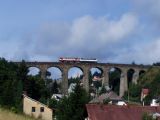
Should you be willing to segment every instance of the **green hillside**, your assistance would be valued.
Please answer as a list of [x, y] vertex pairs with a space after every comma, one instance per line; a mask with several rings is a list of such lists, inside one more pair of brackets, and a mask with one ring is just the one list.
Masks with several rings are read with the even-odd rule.
[[140, 99], [141, 91], [144, 87], [145, 88], [149, 89], [149, 94], [145, 99], [145, 104], [148, 105], [149, 105], [152, 99], [159, 96], [160, 94], [160, 88], [159, 90], [160, 82], [160, 67], [154, 67], [156, 66], [149, 68], [145, 73], [141, 75], [138, 81], [138, 84], [132, 84], [129, 86], [129, 90], [128, 91], [130, 92], [126, 92], [123, 99], [128, 100], [128, 95], [129, 93], [129, 97], [130, 101], [140, 103]]
[[151, 86], [156, 80], [157, 82], [157, 78], [158, 80], [160, 76], [160, 67], [152, 67], [148, 69], [148, 70], [144, 75], [140, 76], [140, 80], [139, 78], [138, 82], [142, 87], [147, 87], [151, 88]]
[[16, 114], [7, 110], [1, 109], [0, 107], [0, 120], [36, 120], [34, 119], [33, 119], [27, 116]]
[[154, 98], [158, 98], [160, 95], [160, 88], [159, 90], [160, 82], [160, 67], [152, 67], [142, 76], [141, 76], [138, 82], [138, 84], [142, 87], [140, 88], [145, 88], [149, 89], [149, 94], [147, 97], [146, 96], [144, 100], [146, 105], [149, 105], [152, 99]]

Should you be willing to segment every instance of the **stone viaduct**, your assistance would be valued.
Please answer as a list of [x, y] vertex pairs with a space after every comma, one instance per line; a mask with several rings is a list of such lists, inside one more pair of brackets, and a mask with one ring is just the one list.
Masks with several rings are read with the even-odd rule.
[[124, 92], [128, 90], [128, 85], [127, 72], [132, 69], [134, 72], [132, 78], [132, 82], [136, 84], [139, 77], [140, 70], [141, 71], [145, 71], [150, 67], [148, 66], [141, 65], [127, 64], [121, 64], [103, 63], [72, 63], [50, 62], [26, 62], [27, 67], [34, 67], [39, 68], [41, 73], [41, 76], [44, 80], [46, 77], [46, 73], [47, 69], [51, 67], [55, 67], [60, 69], [62, 73], [62, 92], [63, 94], [67, 94], [68, 86], [68, 73], [69, 69], [73, 67], [77, 67], [81, 69], [83, 73], [83, 86], [88, 93], [89, 89], [89, 77], [88, 79], [90, 69], [93, 68], [99, 68], [102, 72], [103, 76], [102, 83], [104, 85], [109, 85], [109, 73], [110, 69], [115, 68], [119, 69], [121, 73], [120, 80], [120, 84], [119, 95], [122, 96], [124, 95]]

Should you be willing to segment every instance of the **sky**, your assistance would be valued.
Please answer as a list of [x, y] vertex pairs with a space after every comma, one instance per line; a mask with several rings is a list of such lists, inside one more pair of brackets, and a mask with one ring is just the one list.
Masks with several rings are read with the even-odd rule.
[[156, 62], [160, 62], [160, 21], [160, 0], [0, 0], [0, 56], [13, 61], [20, 61], [23, 59], [27, 61], [58, 61], [58, 57], [74, 57], [97, 58], [99, 62], [114, 63], [130, 63], [134, 62], [138, 64], [151, 64]]

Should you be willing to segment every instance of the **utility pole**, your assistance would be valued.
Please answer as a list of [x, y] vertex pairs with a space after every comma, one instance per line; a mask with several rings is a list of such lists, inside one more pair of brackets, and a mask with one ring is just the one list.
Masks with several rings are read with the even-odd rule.
[[129, 88], [128, 90], [128, 104], [129, 102]]

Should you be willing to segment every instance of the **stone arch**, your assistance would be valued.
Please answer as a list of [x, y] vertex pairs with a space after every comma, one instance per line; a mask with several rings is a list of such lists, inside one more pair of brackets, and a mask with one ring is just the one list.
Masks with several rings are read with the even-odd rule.
[[29, 71], [27, 75], [36, 76], [36, 75], [40, 75], [41, 73], [41, 71], [39, 67], [33, 66], [29, 66], [28, 69]]
[[103, 76], [103, 71], [104, 73], [103, 68], [96, 66], [92, 66], [94, 67], [90, 67], [90, 70], [96, 71], [97, 69], [97, 72], [101, 73]]
[[139, 73], [139, 77], [142, 77], [145, 73], [147, 71], [144, 70], [140, 70]]
[[68, 72], [68, 85], [70, 86], [71, 83], [75, 83], [77, 81], [75, 80], [80, 80], [81, 84], [82, 83], [84, 71], [81, 67], [77, 66], [71, 66], [73, 67], [69, 67]]
[[92, 67], [91, 66], [90, 71], [92, 75], [99, 73], [102, 78], [104, 72], [102, 68], [100, 67]]
[[[49, 76], [53, 79], [63, 78], [62, 77], [63, 70], [59, 67], [57, 66], [50, 66], [49, 68], [48, 66], [46, 73], [46, 77], [50, 77]], [[55, 77], [57, 76], [53, 76], [59, 74], [58, 76], [60, 77], [56, 78]], [[47, 72], [49, 72], [52, 74], [50, 76], [49, 73], [47, 74]]]
[[83, 70], [84, 72], [83, 67], [76, 65], [72, 65], [74, 66], [70, 66], [68, 69], [68, 71], [73, 68], [77, 68], [81, 70], [83, 73]]
[[96, 92], [100, 90], [102, 86], [103, 76], [104, 71], [103, 70], [101, 67], [94, 66], [90, 68], [89, 71], [88, 77], [89, 81], [89, 91], [91, 94], [92, 96], [93, 94], [93, 97], [98, 93]]
[[132, 68], [131, 68], [127, 70], [127, 82], [128, 80], [127, 84], [128, 82], [128, 88], [130, 84], [134, 82], [133, 81], [135, 70]]
[[46, 73], [46, 82], [51, 94], [55, 94], [62, 93], [61, 87], [62, 81], [62, 71], [59, 67], [55, 66], [57, 67], [51, 66], [47, 68]]
[[117, 93], [118, 94], [119, 94], [120, 86], [120, 82], [122, 75], [122, 70], [120, 68], [116, 67], [111, 67], [109, 70], [109, 85], [110, 89]]

